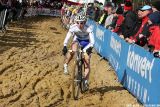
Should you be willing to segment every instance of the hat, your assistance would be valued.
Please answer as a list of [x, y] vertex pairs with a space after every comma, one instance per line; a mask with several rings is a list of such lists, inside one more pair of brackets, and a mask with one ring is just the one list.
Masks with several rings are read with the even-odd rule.
[[144, 6], [140, 9], [142, 10], [145, 11], [143, 10], [148, 10], [152, 9], [151, 6], [147, 5]]
[[97, 1], [95, 1], [93, 2], [98, 4], [100, 2]]
[[137, 11], [142, 10], [140, 9], [144, 6], [140, 6], [135, 9]]
[[152, 2], [152, 6], [158, 10], [159, 12], [160, 10], [160, 1], [154, 1], [156, 2]]
[[116, 14], [123, 14], [123, 8], [122, 7], [118, 7], [116, 11]]
[[110, 2], [106, 2], [108, 3], [104, 6], [107, 7], [113, 7], [112, 3]]
[[158, 12], [155, 12], [151, 13], [148, 17], [150, 21], [154, 24], [160, 24], [160, 12], [156, 11]]
[[130, 1], [126, 1], [124, 6], [124, 10], [132, 10], [132, 3]]

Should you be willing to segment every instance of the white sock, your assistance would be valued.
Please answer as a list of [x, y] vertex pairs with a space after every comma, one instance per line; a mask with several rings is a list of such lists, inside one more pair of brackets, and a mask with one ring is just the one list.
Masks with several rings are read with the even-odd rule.
[[66, 63], [64, 65], [65, 67], [68, 66]]

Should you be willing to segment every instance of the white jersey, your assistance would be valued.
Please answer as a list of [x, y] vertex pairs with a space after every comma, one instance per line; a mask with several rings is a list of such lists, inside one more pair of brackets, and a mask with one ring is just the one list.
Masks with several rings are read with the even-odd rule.
[[87, 51], [85, 50], [89, 48], [89, 47], [93, 47], [94, 43], [94, 41], [93, 30], [91, 26], [87, 26], [86, 24], [82, 30], [77, 26], [79, 25], [75, 24], [71, 26], [68, 32], [64, 41], [64, 46], [67, 46], [69, 40], [71, 36], [75, 37], [73, 39], [73, 41], [82, 40], [89, 40], [89, 44], [83, 49], [83, 51]]

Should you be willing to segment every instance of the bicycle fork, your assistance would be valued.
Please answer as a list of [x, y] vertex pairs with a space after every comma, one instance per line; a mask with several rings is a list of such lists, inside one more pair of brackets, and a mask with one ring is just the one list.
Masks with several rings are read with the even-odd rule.
[[78, 83], [82, 82], [82, 61], [80, 59], [78, 62], [77, 60], [78, 70], [77, 79], [75, 81], [79, 82]]

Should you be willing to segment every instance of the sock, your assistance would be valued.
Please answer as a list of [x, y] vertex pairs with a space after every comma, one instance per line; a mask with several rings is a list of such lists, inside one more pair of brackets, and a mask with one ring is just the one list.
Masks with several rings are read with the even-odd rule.
[[65, 67], [68, 66], [66, 63], [64, 65]]

